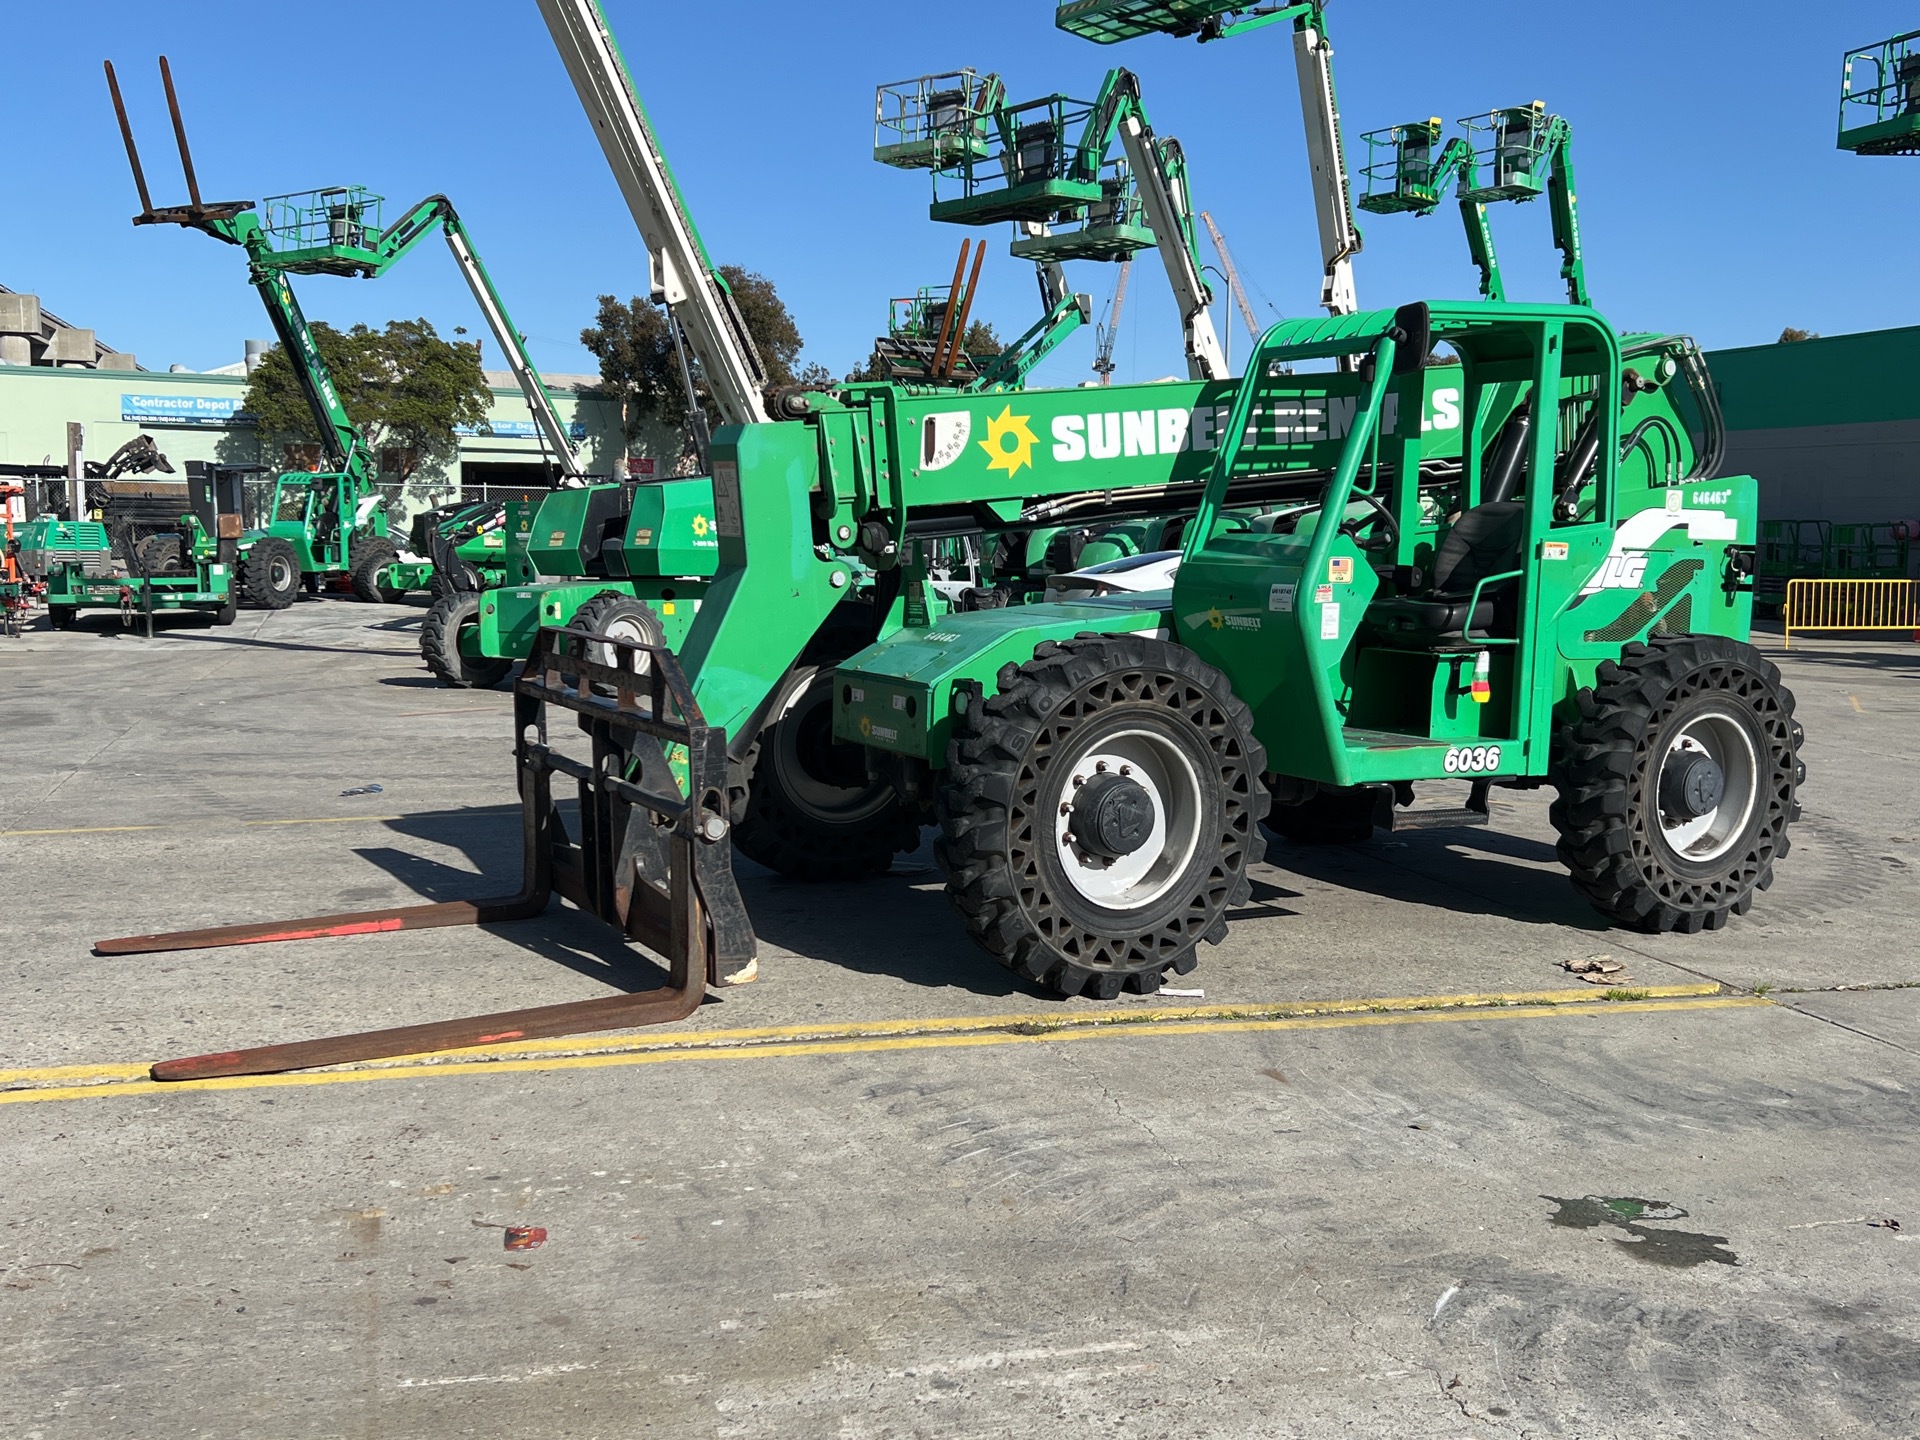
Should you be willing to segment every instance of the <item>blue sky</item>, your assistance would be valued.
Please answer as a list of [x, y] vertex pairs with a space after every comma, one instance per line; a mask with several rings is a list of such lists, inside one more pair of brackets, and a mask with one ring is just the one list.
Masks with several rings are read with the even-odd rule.
[[[181, 0], [169, 6], [91, 0], [14, 8], [7, 35], [34, 78], [7, 107], [10, 210], [0, 231], [0, 279], [155, 367], [205, 368], [238, 359], [244, 337], [270, 334], [237, 252], [194, 232], [129, 226], [136, 203], [100, 73], [103, 57], [119, 66], [158, 202], [182, 198], [153, 56], [171, 55], [206, 198], [250, 198], [338, 183], [365, 183], [399, 206], [439, 190], [454, 198], [544, 369], [590, 370], [576, 337], [600, 293], [644, 288], [640, 242], [531, 0], [334, 0], [325, 7]], [[1689, 331], [1710, 347], [1769, 342], [1788, 323], [1832, 334], [1915, 322], [1902, 275], [1920, 214], [1920, 164], [1839, 153], [1833, 143], [1841, 54], [1915, 23], [1912, 3], [1625, 3], [1504, 7], [1458, 0], [1334, 0], [1329, 12], [1347, 135], [1427, 114], [1450, 118], [1539, 97], [1572, 121], [1594, 301], [1621, 327]], [[871, 161], [873, 85], [963, 64], [1002, 72], [1013, 98], [1092, 94], [1109, 64], [1138, 72], [1157, 129], [1186, 143], [1197, 201], [1220, 222], [1263, 316], [1309, 313], [1317, 300], [1318, 257], [1289, 42], [1279, 28], [1208, 47], [1157, 37], [1101, 48], [1054, 31], [1051, 0], [969, 0], [969, 4], [694, 5], [603, 0], [712, 251], [775, 279], [807, 338], [806, 356], [840, 371], [864, 358], [891, 296], [948, 279], [961, 237], [985, 233], [992, 243], [979, 311], [1010, 336], [1038, 313], [1031, 269], [1005, 255], [1005, 230], [971, 232], [927, 220], [928, 179]], [[1366, 216], [1357, 281], [1363, 306], [1472, 294], [1474, 279], [1451, 207], [1432, 219]], [[300, 286], [307, 313], [339, 324], [425, 314], [444, 331], [481, 324], [449, 258], [435, 246], [378, 282], [312, 278]], [[1116, 357], [1123, 382], [1181, 370], [1176, 316], [1157, 262], [1137, 266]], [[1496, 229], [1515, 298], [1558, 298], [1546, 205], [1498, 207]], [[1041, 368], [1039, 383], [1078, 384], [1093, 356], [1089, 329]], [[1077, 265], [1072, 283], [1104, 304], [1114, 267]], [[1246, 334], [1222, 303], [1215, 318], [1241, 351]]]

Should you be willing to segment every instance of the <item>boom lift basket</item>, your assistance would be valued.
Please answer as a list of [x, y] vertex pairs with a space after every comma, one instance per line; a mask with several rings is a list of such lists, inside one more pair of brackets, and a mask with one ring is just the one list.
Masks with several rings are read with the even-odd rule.
[[1437, 118], [1402, 124], [1362, 134], [1369, 160], [1362, 172], [1365, 190], [1358, 203], [1363, 209], [1376, 214], [1423, 213], [1434, 210], [1443, 199], [1438, 169], [1444, 146], [1442, 121]]
[[1526, 106], [1499, 109], [1460, 121], [1486, 184], [1462, 191], [1461, 199], [1483, 203], [1506, 200], [1527, 201], [1544, 193], [1551, 171], [1549, 144], [1554, 117], [1548, 114], [1544, 102], [1536, 101]]
[[979, 76], [972, 68], [879, 86], [876, 93], [874, 159], [900, 169], [947, 169], [970, 157], [985, 158], [991, 133], [991, 113], [1001, 102], [1005, 92], [998, 75]]
[[[163, 1062], [152, 1067], [155, 1080], [270, 1073], [519, 1040], [668, 1023], [696, 1011], [708, 987], [749, 982], [755, 974], [755, 938], [733, 876], [724, 729], [706, 724], [676, 659], [668, 649], [578, 631], [542, 629], [515, 692], [516, 764], [522, 803], [523, 879], [514, 896], [100, 941], [95, 954], [126, 955], [528, 919], [545, 912], [554, 891], [669, 960], [670, 982], [661, 990]], [[549, 746], [549, 709], [572, 712], [590, 740], [591, 759], [583, 763]], [[578, 837], [570, 836], [553, 802], [552, 781], [556, 772], [578, 783]]]
[[1017, 258], [1042, 262], [1087, 261], [1122, 262], [1140, 251], [1156, 247], [1153, 232], [1145, 222], [1142, 203], [1132, 172], [1124, 159], [1116, 158], [1105, 167], [1107, 172], [1101, 181], [1102, 197], [1083, 207], [1065, 229], [1057, 228], [1012, 242], [1009, 253]]
[[1115, 43], [1149, 34], [1164, 33], [1179, 36], [1202, 34], [1240, 12], [1255, 14], [1281, 7], [1251, 5], [1245, 0], [1065, 0], [1056, 9], [1056, 27], [1097, 43]]
[[934, 342], [945, 332], [952, 303], [952, 286], [922, 287], [915, 296], [895, 298], [890, 302], [889, 337], [899, 341]]
[[[1079, 218], [1081, 208], [1108, 198], [1099, 173], [1103, 156], [1087, 153], [1080, 138], [1094, 110], [1092, 103], [1057, 95], [995, 110], [985, 151], [963, 155], [957, 164], [935, 172], [935, 200], [929, 211], [933, 220], [979, 226], [1011, 222], [1048, 223], [1062, 217]], [[941, 199], [942, 179], [948, 180], [948, 198]], [[957, 182], [961, 193], [952, 195], [952, 183]]]
[[263, 229], [271, 241], [277, 268], [297, 274], [328, 274], [354, 279], [375, 274], [389, 262], [375, 251], [383, 235], [382, 212], [385, 198], [359, 186], [343, 186], [271, 197], [262, 201]]
[[1845, 58], [1839, 121], [1838, 148], [1864, 155], [1907, 155], [1920, 153], [1920, 31], [1911, 32], [1850, 52]]

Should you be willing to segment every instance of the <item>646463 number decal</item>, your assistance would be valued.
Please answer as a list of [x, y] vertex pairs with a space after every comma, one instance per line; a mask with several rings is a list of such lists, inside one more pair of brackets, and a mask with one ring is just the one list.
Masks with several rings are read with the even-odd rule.
[[1447, 774], [1467, 774], [1493, 772], [1500, 768], [1502, 753], [1502, 746], [1485, 746], [1450, 748], [1444, 756], [1444, 768]]

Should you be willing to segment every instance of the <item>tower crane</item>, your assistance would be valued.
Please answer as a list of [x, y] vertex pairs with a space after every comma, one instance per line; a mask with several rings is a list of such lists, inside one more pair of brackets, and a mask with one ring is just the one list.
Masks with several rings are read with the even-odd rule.
[[1122, 263], [1107, 318], [1096, 330], [1096, 355], [1093, 368], [1103, 386], [1110, 385], [1115, 366], [1112, 358], [1124, 307], [1132, 262], [1130, 258]]
[[1209, 212], [1202, 211], [1199, 216], [1210, 236], [1220, 260], [1232, 296], [1251, 338], [1259, 340], [1261, 327], [1251, 305], [1223, 235]]

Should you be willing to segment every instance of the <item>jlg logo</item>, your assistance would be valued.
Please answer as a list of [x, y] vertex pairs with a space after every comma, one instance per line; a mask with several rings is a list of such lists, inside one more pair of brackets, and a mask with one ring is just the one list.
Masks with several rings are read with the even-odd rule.
[[1637, 590], [1643, 587], [1648, 558], [1643, 554], [1610, 555], [1600, 568], [1582, 589], [1581, 595], [1589, 595], [1604, 589], [1620, 588]]

